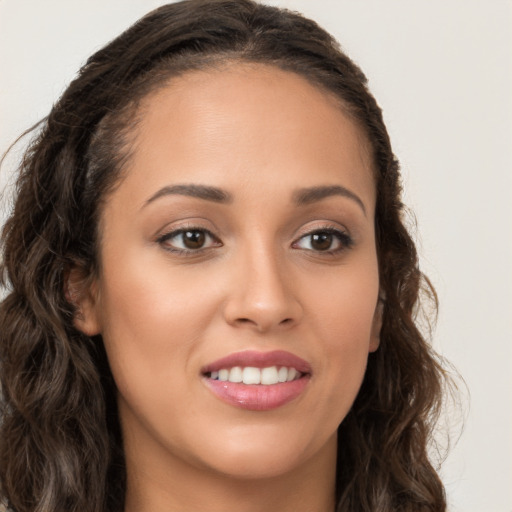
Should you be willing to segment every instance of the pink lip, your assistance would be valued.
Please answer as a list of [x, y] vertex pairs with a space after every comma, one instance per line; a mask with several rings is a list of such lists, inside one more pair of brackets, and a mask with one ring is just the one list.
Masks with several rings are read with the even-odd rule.
[[303, 359], [289, 352], [278, 350], [269, 352], [247, 351], [237, 352], [213, 362], [202, 368], [201, 372], [204, 374], [223, 369], [230, 368], [237, 366], [262, 368], [273, 366], [283, 367], [281, 366], [293, 367], [303, 374], [312, 374], [311, 365]]
[[[302, 394], [310, 380], [312, 369], [309, 363], [295, 355], [285, 351], [260, 352], [252, 351], [246, 351], [232, 354], [216, 361], [202, 368], [203, 379], [210, 390], [219, 398], [229, 404], [239, 408], [256, 411], [265, 411], [280, 407], [290, 402]], [[232, 383], [228, 381], [221, 381], [212, 379], [208, 376], [210, 372], [231, 368], [235, 366], [262, 368], [272, 366], [283, 367], [293, 367], [303, 374], [298, 380], [270, 385], [247, 385], [240, 383]]]

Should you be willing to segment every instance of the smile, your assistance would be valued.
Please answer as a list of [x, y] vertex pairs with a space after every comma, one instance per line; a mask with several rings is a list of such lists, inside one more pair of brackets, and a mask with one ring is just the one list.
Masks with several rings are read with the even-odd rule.
[[233, 406], [244, 409], [259, 411], [274, 409], [282, 406], [299, 397], [306, 388], [310, 380], [312, 370], [310, 365], [304, 360], [288, 352], [282, 351], [265, 352], [246, 351], [233, 354], [217, 361], [205, 367], [202, 371], [203, 381], [216, 397]]
[[282, 367], [272, 366], [263, 368], [249, 367], [243, 367], [236, 366], [230, 369], [222, 369], [218, 371], [214, 371], [209, 374], [209, 378], [214, 380], [227, 381], [233, 383], [242, 383], [246, 385], [274, 385], [280, 383], [289, 382], [300, 378], [302, 374], [298, 370], [293, 367]]

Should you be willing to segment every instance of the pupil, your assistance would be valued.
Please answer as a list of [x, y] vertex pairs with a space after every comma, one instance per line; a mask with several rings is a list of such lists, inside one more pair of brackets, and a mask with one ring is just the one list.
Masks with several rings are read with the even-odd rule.
[[184, 240], [184, 244], [187, 248], [191, 249], [195, 249], [200, 248], [203, 246], [205, 239], [205, 234], [200, 231], [188, 231], [183, 234]]
[[328, 233], [317, 233], [312, 235], [312, 246], [314, 249], [322, 251], [327, 250], [331, 247], [332, 241], [332, 234]]

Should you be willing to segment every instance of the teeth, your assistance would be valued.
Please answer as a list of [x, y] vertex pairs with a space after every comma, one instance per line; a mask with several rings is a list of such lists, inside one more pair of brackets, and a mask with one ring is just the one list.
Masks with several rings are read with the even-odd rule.
[[267, 385], [277, 384], [279, 382], [278, 377], [278, 372], [277, 367], [273, 366], [274, 367], [263, 368], [261, 371], [261, 383]]
[[295, 368], [290, 368], [288, 372], [287, 382], [288, 381], [293, 381], [297, 375], [298, 372], [297, 371]]
[[259, 368], [249, 367], [245, 367], [242, 372], [243, 376], [243, 383], [246, 384], [260, 384], [261, 380], [261, 372]]
[[294, 367], [280, 367], [274, 366], [262, 368], [250, 367], [237, 367], [229, 369], [222, 369], [210, 373], [210, 378], [214, 380], [227, 381], [234, 383], [243, 383], [247, 385], [255, 385], [259, 384], [266, 385], [274, 385], [280, 383], [289, 382], [300, 378], [301, 374]]
[[235, 383], [239, 383], [243, 381], [243, 377], [242, 368], [240, 367], [234, 367], [230, 370], [229, 375], [229, 381]]
[[278, 372], [278, 381], [282, 383], [287, 381], [288, 373], [288, 368], [285, 367], [281, 367]]

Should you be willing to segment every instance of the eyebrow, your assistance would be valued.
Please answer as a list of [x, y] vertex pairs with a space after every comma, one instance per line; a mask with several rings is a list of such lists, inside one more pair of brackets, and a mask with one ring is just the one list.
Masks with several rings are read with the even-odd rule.
[[193, 184], [178, 184], [180, 185], [166, 186], [159, 190], [145, 202], [143, 206], [146, 206], [152, 202], [162, 197], [170, 195], [182, 195], [225, 204], [232, 201], [232, 196], [227, 192], [216, 187]]
[[[234, 197], [228, 192], [222, 189], [216, 187], [196, 184], [176, 184], [178, 185], [167, 186], [160, 189], [145, 202], [143, 206], [144, 207], [158, 199], [170, 195], [182, 195], [192, 197], [223, 204], [231, 203]], [[366, 216], [366, 209], [362, 200], [354, 193], [345, 187], [338, 185], [328, 185], [305, 188], [297, 190], [293, 193], [293, 202], [298, 206], [303, 206], [311, 204], [332, 196], [341, 196], [351, 199], [359, 205]]]
[[365, 206], [362, 200], [355, 193], [344, 187], [339, 185], [329, 185], [327, 186], [321, 186], [299, 189], [293, 195], [294, 202], [299, 206], [302, 206], [317, 202], [332, 196], [341, 196], [352, 200], [359, 205], [365, 215], [367, 214]]

